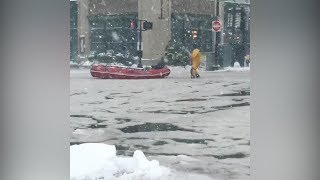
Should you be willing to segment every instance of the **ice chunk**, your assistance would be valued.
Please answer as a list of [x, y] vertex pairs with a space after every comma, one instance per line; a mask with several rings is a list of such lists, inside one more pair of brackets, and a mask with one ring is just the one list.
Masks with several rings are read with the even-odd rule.
[[116, 150], [115, 146], [105, 144], [93, 143], [85, 143], [87, 144], [76, 145], [70, 146], [70, 175], [71, 179], [76, 180], [88, 179], [89, 180], [99, 178], [110, 179], [114, 179], [118, 178], [123, 179], [133, 179], [137, 178], [148, 179], [154, 179], [159, 178], [164, 175], [168, 175], [171, 171], [167, 168], [160, 166], [158, 161], [154, 160], [150, 161], [147, 159], [142, 151], [138, 150], [135, 151], [133, 157], [116, 157]]
[[[211, 179], [205, 176], [192, 174], [186, 174], [179, 172], [174, 171], [162, 166], [160, 166], [158, 160], [153, 160], [149, 161], [145, 156], [143, 152], [139, 150], [135, 150], [133, 157], [120, 157], [116, 156], [116, 150], [115, 146], [105, 144], [95, 143], [85, 143], [87, 144], [76, 145], [70, 146], [70, 180], [94, 180], [99, 179], [122, 180], [132, 180], [136, 179], [143, 180], [175, 180], [190, 179], [192, 176], [192, 179]], [[192, 159], [183, 155], [178, 157], [187, 161], [192, 161]]]
[[108, 145], [104, 144], [92, 143], [85, 143], [87, 144], [76, 145], [70, 146], [70, 177], [73, 178], [77, 179], [78, 176], [80, 180], [82, 178], [80, 177], [85, 177], [91, 174], [97, 174], [101, 171], [107, 169], [109, 169], [109, 171], [115, 171], [115, 169], [108, 165], [111, 159], [116, 157], [116, 150], [115, 146]]

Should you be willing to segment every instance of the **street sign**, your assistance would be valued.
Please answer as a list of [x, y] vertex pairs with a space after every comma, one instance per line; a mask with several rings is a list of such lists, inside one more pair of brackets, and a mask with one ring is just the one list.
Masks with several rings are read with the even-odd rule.
[[220, 21], [212, 21], [212, 31], [219, 32], [221, 31], [222, 26]]

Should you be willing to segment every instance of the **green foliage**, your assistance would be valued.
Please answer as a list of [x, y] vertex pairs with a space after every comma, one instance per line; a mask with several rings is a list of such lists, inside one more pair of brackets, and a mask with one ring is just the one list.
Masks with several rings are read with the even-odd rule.
[[179, 50], [176, 51], [174, 48], [170, 47], [166, 49], [165, 56], [167, 60], [168, 58], [168, 63], [169, 65], [178, 66], [185, 66], [189, 64], [190, 60], [189, 61], [189, 56], [185, 51]]

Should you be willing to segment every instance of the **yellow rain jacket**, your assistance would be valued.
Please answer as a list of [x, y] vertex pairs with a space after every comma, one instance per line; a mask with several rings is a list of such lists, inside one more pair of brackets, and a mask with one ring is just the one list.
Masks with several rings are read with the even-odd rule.
[[194, 49], [191, 55], [192, 67], [192, 73], [193, 75], [198, 74], [197, 69], [199, 68], [201, 61], [201, 56], [202, 56], [199, 49]]

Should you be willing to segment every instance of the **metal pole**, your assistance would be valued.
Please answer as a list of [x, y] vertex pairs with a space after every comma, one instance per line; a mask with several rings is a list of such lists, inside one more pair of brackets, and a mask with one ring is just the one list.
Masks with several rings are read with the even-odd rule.
[[[219, 33], [219, 37], [222, 35], [221, 34], [221, 28], [223, 27], [220, 27], [220, 32], [217, 32], [216, 33], [215, 38], [216, 38], [215, 43], [215, 54], [216, 66], [219, 66], [218, 57], [217, 51], [219, 40], [218, 35], [217, 37], [217, 33]], [[218, 19], [220, 14], [219, 9], [219, 0], [216, 0], [216, 4], [215, 8], [216, 12], [215, 10], [216, 16], [216, 18], [219, 22], [220, 20]]]
[[[212, 46], [213, 58], [212, 56], [213, 61], [211, 62], [215, 63], [216, 58], [215, 57], [216, 50], [215, 46], [216, 42], [216, 33], [212, 28]], [[213, 20], [216, 20], [216, 6], [217, 0], [215, 0], [214, 3], [214, 16]], [[213, 63], [211, 66], [214, 65]]]
[[138, 68], [142, 68], [143, 67], [142, 64], [142, 51], [141, 47], [142, 49], [141, 43], [142, 45], [142, 29], [141, 22], [143, 21], [139, 21], [139, 28], [138, 43], [139, 43], [138, 48], [139, 61]]
[[213, 58], [213, 62], [217, 61], [216, 60], [215, 56], [216, 52], [216, 33], [214, 30], [212, 33], [212, 44]]
[[[224, 41], [224, 37], [223, 32], [224, 34], [224, 30], [225, 24], [224, 26], [225, 20], [224, 22], [225, 18], [225, 11], [223, 7], [221, 10], [221, 13], [219, 10], [219, 14], [221, 14], [221, 16], [220, 17], [223, 25], [222, 26], [220, 34], [220, 45], [222, 45], [223, 47]], [[222, 3], [224, 3], [223, 1]], [[220, 6], [220, 2], [219, 5]], [[220, 9], [220, 7], [218, 8]]]
[[160, 19], [163, 19], [163, 0], [161, 0], [161, 6]]
[[[218, 61], [217, 56], [217, 48], [218, 46], [217, 41], [218, 43], [217, 38], [217, 32], [215, 31], [213, 31], [212, 38], [212, 43], [213, 57], [213, 61], [215, 66], [219, 65], [218, 64], [217, 59]], [[219, 0], [215, 0], [214, 3], [214, 20], [220, 20], [218, 19], [219, 15]]]

